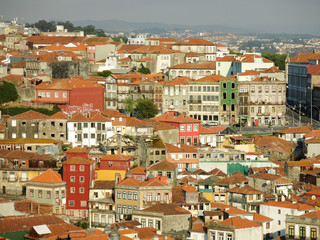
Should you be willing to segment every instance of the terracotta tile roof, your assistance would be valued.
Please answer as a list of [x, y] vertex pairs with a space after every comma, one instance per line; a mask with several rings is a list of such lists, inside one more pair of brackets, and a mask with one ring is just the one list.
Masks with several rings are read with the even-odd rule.
[[138, 232], [138, 236], [141, 240], [142, 239], [149, 237], [152, 237], [157, 235], [157, 229], [150, 227], [142, 227], [144, 228], [135, 227], [134, 230]]
[[135, 50], [136, 49], [138, 49], [142, 46], [140, 45], [123, 45], [118, 51], [118, 53], [128, 53], [128, 54]]
[[320, 136], [318, 137], [319, 136], [315, 137], [314, 137], [310, 139], [306, 139], [305, 142], [306, 144], [313, 143], [320, 143]]
[[219, 82], [220, 79], [225, 77], [221, 75], [209, 75], [204, 77], [203, 77], [194, 81], [196, 83], [202, 82], [204, 83]]
[[159, 170], [164, 170], [171, 171], [177, 168], [177, 165], [169, 162], [167, 160], [163, 160], [158, 163], [156, 163], [148, 167], [148, 170], [158, 171]]
[[106, 155], [99, 160], [101, 161], [130, 161], [131, 158], [127, 156], [119, 154], [109, 154], [111, 155]]
[[118, 185], [131, 186], [140, 186], [140, 182], [137, 180], [133, 178], [129, 177], [126, 178], [120, 182], [119, 181]]
[[123, 115], [125, 114], [118, 112], [120, 111], [114, 110], [104, 110], [100, 113], [103, 115], [110, 118], [113, 117], [126, 117], [126, 115]]
[[62, 178], [60, 174], [56, 172], [51, 169], [48, 169], [48, 170], [41, 174], [35, 177], [28, 181], [30, 182], [34, 182], [51, 183], [63, 183]]
[[269, 221], [268, 222], [273, 220], [273, 219], [257, 213], [253, 213], [253, 221], [258, 222], [265, 222]]
[[314, 209], [314, 206], [309, 205], [300, 203], [292, 203], [288, 201], [278, 202], [274, 201], [270, 201], [268, 202], [263, 204], [263, 205], [279, 207], [280, 208], [287, 208], [299, 210], [309, 210]]
[[162, 122], [157, 121], [152, 119], [145, 119], [141, 121], [146, 122], [147, 125], [152, 125], [154, 127], [155, 131], [168, 130], [177, 129], [179, 128], [172, 125]]
[[255, 61], [255, 59], [263, 59], [261, 60], [265, 63], [273, 63], [272, 61], [263, 57], [259, 55], [253, 54], [247, 54], [240, 57], [242, 58], [238, 61], [243, 62], [247, 62], [254, 63]]
[[87, 51], [87, 46], [85, 44], [79, 43], [73, 43], [63, 44], [59, 42], [58, 42], [56, 43], [55, 43], [46, 47], [41, 48], [41, 50], [54, 51], [66, 51], [83, 52]]
[[216, 62], [209, 62], [207, 63], [185, 63], [179, 64], [169, 67], [169, 69], [208, 69], [215, 70], [216, 68]]
[[28, 37], [27, 36], [26, 41], [31, 42], [35, 44], [49, 44], [60, 43], [65, 44], [72, 43], [81, 42], [86, 38], [84, 37], [78, 37], [72, 36], [74, 37], [62, 36], [45, 36], [41, 35], [43, 36], [34, 36]]
[[49, 119], [68, 119], [68, 116], [62, 112], [60, 111], [50, 116]]
[[197, 57], [202, 55], [199, 53], [192, 52], [188, 52], [187, 54], [186, 52], [186, 57]]
[[173, 86], [180, 85], [189, 85], [189, 81], [190, 82], [194, 81], [192, 79], [188, 77], [183, 76], [179, 77], [181, 76], [175, 78], [171, 81], [165, 81], [161, 84], [166, 85], [175, 85]]
[[50, 117], [41, 113], [30, 110], [30, 111], [25, 112], [11, 117], [11, 119], [29, 119], [27, 120], [36, 119], [47, 119]]
[[275, 136], [259, 136], [255, 135], [254, 137], [253, 135], [254, 140], [253, 142], [258, 148], [263, 149], [267, 149], [271, 151], [277, 152], [290, 153], [292, 152], [293, 146], [292, 142], [289, 142], [285, 140], [279, 138]]
[[[42, 238], [46, 238], [50, 236], [57, 236], [63, 234], [67, 232], [77, 231], [81, 231], [83, 229], [74, 225], [64, 222], [65, 223], [51, 224], [47, 225], [47, 226], [51, 232], [50, 234], [41, 235], [37, 235]], [[27, 238], [30, 237], [31, 237], [32, 240], [33, 234], [33, 229], [32, 227], [29, 231], [28, 235], [27, 233]]]
[[283, 134], [296, 133], [306, 133], [306, 134], [311, 132], [315, 130], [317, 130], [310, 124], [305, 124], [304, 126], [298, 127], [292, 127], [286, 128], [282, 130], [281, 130], [277, 132]]
[[75, 148], [70, 148], [65, 152], [70, 153], [89, 153], [90, 151], [90, 149], [78, 147], [73, 147]]
[[312, 211], [304, 214], [300, 216], [303, 217], [315, 218], [319, 219], [320, 217], [320, 210], [315, 210], [317, 211]]
[[202, 38], [187, 38], [183, 39], [173, 44], [174, 45], [200, 45], [211, 46], [215, 46], [215, 44], [209, 41]]
[[8, 75], [0, 78], [2, 80], [4, 80], [9, 82], [22, 83], [23, 81], [23, 75], [10, 74]]
[[107, 189], [111, 190], [114, 189], [115, 185], [115, 181], [95, 181], [93, 189]]
[[139, 118], [131, 117], [127, 117], [126, 120], [126, 125], [124, 126], [132, 126], [139, 127], [137, 126], [144, 127], [150, 127], [153, 125], [145, 125], [147, 124], [143, 121], [138, 119]]
[[235, 217], [229, 218], [223, 221], [216, 223], [220, 225], [225, 225], [234, 226], [235, 229], [253, 228], [262, 227], [259, 224], [245, 218], [244, 219], [238, 216], [239, 217]]
[[164, 122], [182, 123], [199, 123], [202, 122], [198, 120], [193, 118], [186, 115], [181, 114], [178, 112], [167, 112], [162, 115], [151, 119], [154, 120]]
[[257, 82], [262, 81], [267, 81], [271, 82], [276, 81], [281, 81], [278, 79], [273, 77], [261, 76], [259, 77], [254, 79], [253, 81]]
[[282, 177], [279, 175], [270, 174], [266, 173], [259, 172], [255, 174], [253, 174], [247, 177], [254, 178], [256, 178], [266, 180], [276, 180]]
[[49, 82], [44, 82], [36, 86], [36, 89], [43, 89], [50, 90], [48, 89], [59, 90], [70, 90], [76, 88], [103, 88], [105, 87], [101, 84], [97, 84], [97, 82], [95, 81], [91, 81], [80, 79], [53, 79], [51, 83]]
[[184, 192], [198, 192], [194, 187], [188, 184], [184, 184], [179, 186]]
[[20, 211], [21, 212], [31, 214], [29, 213], [36, 214], [51, 214], [52, 212], [53, 205], [40, 203], [40, 204], [34, 201], [28, 200], [29, 199], [25, 199], [23, 200], [17, 201], [14, 203], [14, 207], [16, 211]]
[[208, 173], [214, 176], [223, 177], [227, 177], [227, 174], [225, 173], [221, 170], [217, 168], [214, 169], [209, 172]]
[[157, 61], [155, 59], [151, 58], [141, 58], [143, 59], [140, 59], [136, 62], [150, 62]]
[[205, 233], [206, 232], [204, 228], [204, 224], [200, 223], [193, 223], [192, 228], [190, 231], [192, 232], [196, 232]]
[[142, 211], [160, 212], [161, 212], [165, 215], [172, 215], [191, 214], [188, 210], [186, 210], [183, 208], [175, 204], [162, 204], [160, 203], [144, 209]]
[[84, 164], [89, 165], [93, 163], [93, 162], [82, 157], [73, 157], [69, 159], [66, 161], [62, 163], [64, 164]]
[[146, 168], [141, 166], [137, 166], [139, 167], [136, 167], [130, 170], [131, 173], [135, 175], [135, 174], [139, 175], [137, 174], [141, 175], [145, 175], [146, 173]]
[[226, 185], [240, 183], [244, 183], [248, 182], [248, 180], [246, 176], [238, 172], [228, 177], [224, 178], [220, 180], [215, 183], [217, 185]]
[[278, 66], [272, 66], [274, 67], [270, 67], [270, 68], [263, 71], [260, 72], [262, 73], [282, 73], [284, 72], [277, 67]]
[[320, 65], [308, 65], [308, 74], [315, 75], [320, 75]]
[[140, 186], [144, 187], [159, 186], [168, 186], [168, 185], [161, 181], [156, 178], [150, 178], [152, 179], [148, 179], [142, 182], [140, 182]]
[[309, 63], [309, 60], [313, 58], [313, 57], [317, 57], [320, 56], [320, 54], [316, 53], [300, 53], [290, 59], [290, 63]]
[[34, 226], [38, 225], [47, 224], [47, 225], [54, 224], [64, 223], [65, 222], [61, 219], [55, 216], [51, 215], [29, 215], [25, 216], [16, 216], [0, 218], [0, 233], [10, 232], [14, 232], [18, 231], [27, 230]]
[[259, 191], [248, 185], [247, 185], [243, 187], [242, 188], [238, 187], [233, 188], [227, 191], [232, 193], [247, 194], [251, 195], [254, 194], [264, 194], [260, 191]]
[[315, 130], [311, 131], [304, 135], [304, 139], [305, 138], [320, 137], [320, 130]]
[[116, 61], [131, 61], [131, 58], [130, 57], [127, 57], [119, 59]]
[[190, 145], [184, 144], [180, 144], [180, 148], [179, 146], [177, 146], [170, 144], [166, 143], [167, 151], [169, 153], [185, 153], [183, 152], [188, 153], [195, 152], [196, 154], [197, 150], [195, 147], [194, 147]]
[[215, 126], [208, 128], [200, 126], [199, 133], [202, 134], [218, 134], [219, 132], [223, 132], [224, 130], [228, 128], [229, 127], [219, 126]]
[[0, 198], [0, 205], [2, 203], [6, 203], [11, 202], [11, 200], [3, 198]]
[[89, 121], [90, 119], [90, 121], [99, 122], [103, 122], [112, 121], [109, 119], [97, 112], [91, 112], [90, 115]]
[[80, 113], [81, 112], [76, 112], [76, 113], [72, 115], [72, 117], [67, 121], [70, 122], [86, 122], [90, 121], [89, 118], [88, 118]]
[[248, 76], [255, 75], [259, 75], [259, 72], [258, 71], [250, 70], [246, 70], [246, 71], [239, 74], [239, 76]]

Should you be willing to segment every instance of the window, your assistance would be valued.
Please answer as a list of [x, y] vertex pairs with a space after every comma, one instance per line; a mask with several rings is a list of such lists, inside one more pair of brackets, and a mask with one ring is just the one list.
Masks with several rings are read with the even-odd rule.
[[146, 219], [141, 219], [141, 222], [142, 228], [146, 227]]
[[32, 189], [29, 190], [29, 195], [30, 197], [34, 197], [34, 190]]
[[51, 191], [47, 191], [47, 199], [51, 199]]
[[75, 204], [73, 200], [70, 200], [69, 202], [69, 206], [72, 207], [74, 207]]
[[267, 222], [266, 225], [266, 229], [270, 229], [270, 222]]
[[95, 139], [95, 134], [93, 132], [91, 135], [91, 139]]
[[80, 171], [84, 171], [85, 169], [84, 165], [80, 165]]
[[133, 194], [133, 200], [135, 200], [136, 202], [137, 198], [137, 193], [135, 191]]
[[162, 174], [162, 171], [158, 171], [158, 176], [162, 176], [163, 172]]
[[153, 220], [149, 220], [148, 223], [148, 227], [154, 228], [153, 227]]
[[126, 197], [126, 192], [122, 192], [122, 199], [124, 199], [125, 201]]
[[196, 132], [198, 131], [198, 124], [194, 124], [193, 127], [193, 131]]
[[75, 171], [75, 165], [70, 165], [70, 171]]
[[81, 201], [80, 204], [81, 207], [86, 207], [87, 205], [87, 201]]
[[79, 189], [79, 193], [83, 194], [85, 191], [84, 192], [84, 187], [80, 187]]
[[59, 93], [57, 92], [55, 92], [55, 98], [59, 98]]
[[232, 240], [232, 235], [231, 234], [227, 234], [227, 240]]
[[91, 128], [95, 128], [95, 123], [91, 123]]
[[306, 236], [306, 231], [305, 227], [301, 226], [300, 225], [299, 231], [299, 235], [300, 239], [303, 238], [307, 237]]
[[67, 93], [63, 93], [63, 98], [67, 98]]
[[281, 210], [279, 208], [278, 213], [279, 214], [281, 214]]
[[110, 161], [108, 163], [109, 167], [112, 167], [113, 163], [114, 162]]
[[279, 219], [278, 221], [278, 225], [281, 225], [281, 221]]
[[223, 87], [224, 89], [227, 88], [227, 83], [223, 83]]
[[132, 192], [128, 192], [128, 200], [132, 200]]
[[311, 228], [310, 231], [310, 236], [311, 240], [317, 239], [317, 229], [315, 228]]
[[15, 127], [16, 125], [16, 120], [12, 120], [11, 125], [12, 123], [12, 127]]
[[88, 134], [86, 133], [84, 133], [83, 137], [84, 139], [88, 138]]
[[216, 236], [215, 232], [211, 232], [210, 235], [211, 239], [210, 237], [210, 240], [216, 240]]
[[172, 176], [171, 172], [167, 172], [167, 178], [170, 179], [172, 178]]
[[155, 224], [155, 228], [158, 230], [160, 230], [160, 221], [156, 220]]
[[84, 182], [85, 180], [84, 176], [80, 176], [79, 179], [80, 182]]
[[190, 132], [192, 131], [192, 125], [188, 124], [187, 127], [187, 131]]
[[38, 193], [38, 198], [42, 198], [42, 190], [39, 190]]
[[70, 178], [70, 182], [75, 182], [75, 176], [71, 176]]
[[224, 240], [224, 233], [219, 233], [219, 240]]
[[61, 197], [64, 198], [65, 196], [65, 191], [63, 189], [61, 192]]
[[117, 199], [121, 199], [121, 191], [117, 191]]
[[71, 187], [70, 189], [70, 193], [75, 193], [75, 187]]
[[185, 125], [181, 125], [180, 127], [180, 131], [183, 132], [185, 132]]

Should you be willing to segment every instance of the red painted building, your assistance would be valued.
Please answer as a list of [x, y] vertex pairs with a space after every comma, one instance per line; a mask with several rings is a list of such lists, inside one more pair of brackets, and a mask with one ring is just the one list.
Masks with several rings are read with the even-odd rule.
[[100, 167], [99, 165], [100, 170], [121, 170], [128, 171], [130, 168], [130, 157], [123, 155], [115, 154], [117, 155], [106, 155], [102, 158], [100, 160]]
[[88, 212], [89, 190], [91, 186], [92, 188], [95, 174], [95, 163], [82, 157], [72, 157], [63, 163], [63, 179], [67, 184], [66, 206], [67, 214], [70, 218], [77, 219], [83, 219], [88, 217]]
[[36, 104], [40, 104], [57, 105], [64, 111], [68, 112], [77, 111], [92, 111], [97, 109], [100, 111], [104, 110], [104, 86], [100, 84], [97, 84], [97, 81], [91, 81], [85, 80], [80, 77], [75, 79], [60, 79], [52, 80], [52, 82], [46, 82], [39, 84], [36, 88], [36, 99], [32, 101]]
[[178, 112], [172, 111], [168, 111], [162, 115], [154, 118], [152, 119], [154, 120], [172, 125], [179, 128], [179, 135], [180, 143], [183, 143], [191, 145], [197, 145], [199, 142], [199, 137], [200, 121], [191, 117], [182, 114]]

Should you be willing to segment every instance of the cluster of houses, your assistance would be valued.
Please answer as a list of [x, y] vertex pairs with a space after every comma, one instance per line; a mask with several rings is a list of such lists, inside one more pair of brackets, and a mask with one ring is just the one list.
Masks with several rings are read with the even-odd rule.
[[[61, 110], [50, 116], [31, 110], [12, 116], [0, 114], [0, 239], [135, 239], [156, 240], [191, 239], [198, 240], [269, 239], [318, 239], [320, 231], [320, 200], [320, 131], [310, 124], [285, 128], [272, 136], [255, 135], [251, 136], [239, 134], [230, 126], [237, 123], [241, 126], [286, 125], [286, 74], [258, 54], [230, 55], [224, 46], [214, 44], [204, 39], [148, 38], [141, 34], [127, 42], [113, 42], [111, 38], [86, 37], [79, 33], [69, 33], [59, 26], [57, 32], [28, 37], [14, 24], [5, 28], [4, 34], [0, 36], [0, 79], [15, 83], [21, 105], [52, 108], [58, 105]], [[139, 119], [125, 114], [125, 100], [129, 98], [135, 101], [143, 98], [152, 100], [160, 113], [151, 119]], [[105, 70], [113, 71], [108, 77], [94, 75]], [[319, 59], [308, 54], [307, 59], [317, 66]], [[136, 72], [142, 66], [150, 70], [150, 75]], [[299, 61], [299, 55], [291, 63]]]

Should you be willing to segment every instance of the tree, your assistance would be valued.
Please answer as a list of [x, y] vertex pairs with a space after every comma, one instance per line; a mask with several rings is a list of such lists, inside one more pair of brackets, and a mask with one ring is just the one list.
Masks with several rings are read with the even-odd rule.
[[0, 104], [8, 102], [17, 100], [18, 98], [18, 93], [15, 86], [11, 83], [6, 81], [1, 81], [0, 84]]
[[266, 53], [265, 51], [262, 55], [262, 57], [264, 57], [274, 62], [276, 66], [278, 66], [280, 70], [285, 70], [285, 63], [287, 56], [286, 54], [278, 54]]
[[117, 37], [112, 37], [112, 40], [115, 42], [122, 42], [127, 43], [128, 42], [128, 38], [125, 36], [119, 36]]
[[134, 102], [132, 98], [129, 97], [125, 99], [124, 102], [124, 106], [126, 113], [126, 115], [132, 116], [131, 115], [134, 111]]
[[112, 73], [112, 72], [108, 70], [105, 70], [101, 72], [98, 72], [97, 76], [98, 74], [98, 76], [107, 77], [111, 75]]
[[143, 74], [150, 74], [151, 72], [149, 68], [143, 67], [145, 66], [141, 63], [140, 67], [137, 71]]
[[159, 111], [153, 101], [149, 99], [141, 99], [137, 102], [136, 106], [136, 109], [138, 118], [142, 119], [155, 117], [157, 115]]

